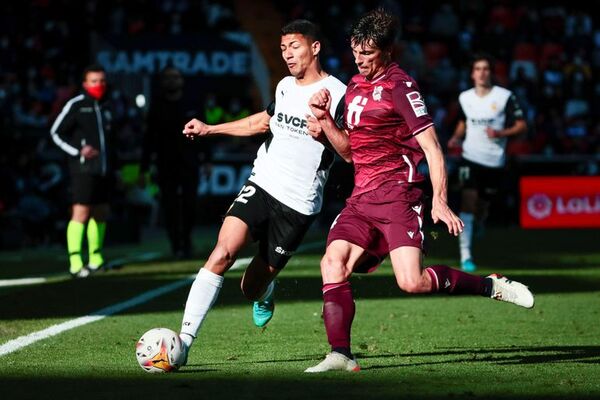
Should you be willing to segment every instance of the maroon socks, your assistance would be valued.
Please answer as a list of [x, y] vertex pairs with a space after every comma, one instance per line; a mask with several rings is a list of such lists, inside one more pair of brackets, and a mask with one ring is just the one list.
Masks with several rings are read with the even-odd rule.
[[350, 350], [350, 337], [351, 327], [355, 313], [355, 304], [353, 298], [350, 282], [346, 281], [347, 282], [328, 284], [323, 285], [323, 296], [324, 300], [323, 311], [323, 316], [328, 339], [333, 351], [341, 353], [350, 358], [352, 357]]
[[441, 292], [452, 294], [475, 294], [484, 295], [491, 290], [488, 286], [488, 282], [482, 277], [466, 273], [457, 269], [454, 269], [444, 265], [435, 265], [426, 268], [426, 270], [432, 278], [433, 284], [432, 293]]

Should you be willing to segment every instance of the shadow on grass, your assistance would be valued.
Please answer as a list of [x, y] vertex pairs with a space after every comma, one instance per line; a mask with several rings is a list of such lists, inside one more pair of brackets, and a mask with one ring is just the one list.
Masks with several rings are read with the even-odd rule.
[[[3, 293], [0, 297], [0, 320], [19, 319], [23, 320], [52, 317], [79, 317], [129, 299], [142, 293], [171, 283], [186, 275], [179, 271], [171, 275], [163, 270], [145, 274], [130, 274], [123, 270], [122, 272], [100, 275], [83, 280], [74, 280], [48, 283], [13, 292]], [[536, 295], [550, 293], [573, 293], [598, 291], [600, 284], [600, 273], [581, 276], [554, 275], [550, 272], [546, 275], [530, 275], [524, 270], [522, 274], [511, 274], [510, 278], [526, 283]], [[384, 270], [370, 275], [353, 275], [352, 284], [356, 299], [383, 298], [400, 298], [409, 296], [399, 290], [390, 271]], [[286, 277], [286, 270], [278, 278], [276, 297], [279, 301], [322, 301], [321, 288], [322, 284], [319, 276]], [[183, 310], [191, 282], [168, 294], [123, 312], [122, 314], [152, 312], [158, 312]], [[226, 276], [217, 304], [221, 306], [249, 304], [239, 290], [240, 276], [231, 274]]]
[[[499, 347], [473, 348], [467, 347], [446, 349], [430, 352], [395, 354], [384, 354], [380, 355], [370, 354], [357, 354], [357, 358], [373, 360], [381, 358], [397, 357], [406, 358], [406, 362], [389, 365], [373, 365], [362, 369], [380, 369], [453, 363], [474, 362], [495, 363], [501, 365], [521, 365], [532, 364], [563, 363], [567, 362], [593, 364], [600, 364], [600, 346], [513, 346], [509, 347]], [[451, 357], [450, 359], [438, 361], [430, 361], [426, 360], [413, 362], [415, 358], [427, 358]]]
[[[359, 373], [336, 372], [321, 374], [290, 373], [289, 368], [278, 369], [276, 364], [316, 359], [320, 356], [311, 356], [240, 363], [239, 372], [231, 372], [232, 363], [222, 369], [218, 368], [219, 363], [193, 365], [173, 374], [150, 375], [140, 372], [140, 376], [128, 374], [120, 378], [90, 377], [81, 376], [70, 378], [61, 376], [51, 377], [36, 376], [3, 378], [3, 395], [7, 398], [15, 398], [108, 399], [167, 398], [182, 399], [303, 399], [453, 399], [474, 398], [497, 399], [556, 399], [565, 398], [592, 399], [598, 398], [598, 388], [584, 387], [580, 379], [558, 392], [548, 390], [543, 383], [526, 382], [526, 378], [513, 375], [499, 377], [493, 372], [482, 372], [478, 379], [468, 373], [458, 380], [456, 375], [463, 363], [531, 364], [597, 362], [600, 352], [600, 346], [514, 346], [516, 347], [442, 349], [438, 351], [402, 354], [358, 355], [364, 364], [372, 364]], [[275, 363], [272, 370], [252, 370], [248, 364]], [[421, 367], [428, 365], [448, 365], [443, 370], [437, 369], [433, 377]], [[383, 366], [371, 365], [384, 357]], [[398, 358], [402, 361], [395, 364], [388, 358]], [[513, 385], [506, 391], [507, 382], [512, 380]]]

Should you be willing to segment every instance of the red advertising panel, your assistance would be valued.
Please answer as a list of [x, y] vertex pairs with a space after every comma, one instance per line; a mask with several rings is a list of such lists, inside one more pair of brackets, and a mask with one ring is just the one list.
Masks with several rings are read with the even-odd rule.
[[521, 202], [520, 209], [520, 220], [522, 228], [555, 228], [600, 227], [600, 177], [522, 177], [520, 183]]

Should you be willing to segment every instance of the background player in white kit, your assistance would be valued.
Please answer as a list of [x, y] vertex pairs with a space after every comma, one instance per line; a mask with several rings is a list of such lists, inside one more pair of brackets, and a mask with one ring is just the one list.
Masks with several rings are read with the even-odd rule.
[[207, 313], [217, 298], [225, 273], [233, 264], [240, 250], [253, 241], [259, 241], [259, 252], [249, 264], [242, 279], [241, 288], [247, 298], [254, 301], [254, 321], [257, 326], [264, 326], [273, 316], [273, 280], [293, 254], [322, 205], [323, 190], [334, 156], [334, 152], [307, 133], [308, 100], [314, 92], [326, 87], [332, 93], [334, 104], [342, 104], [338, 109], [343, 110], [343, 97], [346, 87], [342, 82], [322, 70], [319, 60], [320, 44], [318, 27], [307, 20], [296, 20], [282, 28], [280, 44], [282, 55], [292, 76], [285, 77], [277, 85], [274, 102], [266, 110], [237, 121], [212, 126], [195, 119], [186, 124], [183, 133], [189, 136], [220, 134], [242, 137], [272, 132], [258, 151], [250, 177], [227, 212], [219, 233], [217, 243], [206, 263], [200, 270], [190, 290], [184, 313], [180, 335], [186, 347], [184, 365], [187, 360], [187, 353]]
[[449, 148], [458, 147], [462, 144], [462, 160], [458, 171], [461, 188], [461, 211], [459, 215], [464, 224], [464, 229], [459, 238], [462, 269], [469, 272], [476, 271], [476, 266], [472, 259], [471, 250], [474, 222], [477, 217], [482, 224], [487, 216], [490, 197], [496, 194], [501, 180], [505, 163], [505, 150], [508, 137], [525, 133], [527, 128], [522, 109], [511, 91], [492, 83], [493, 62], [491, 56], [484, 54], [477, 54], [472, 58], [471, 69], [471, 77], [474, 83], [474, 87], [459, 94], [460, 116], [455, 131], [448, 143]]

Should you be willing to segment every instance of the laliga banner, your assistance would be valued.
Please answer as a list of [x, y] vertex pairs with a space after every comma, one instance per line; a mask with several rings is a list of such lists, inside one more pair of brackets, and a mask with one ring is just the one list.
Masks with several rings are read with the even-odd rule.
[[522, 177], [520, 183], [521, 202], [520, 209], [521, 227], [526, 228], [577, 228], [600, 227], [600, 177]]

